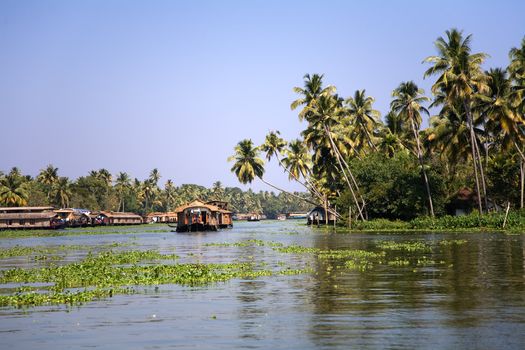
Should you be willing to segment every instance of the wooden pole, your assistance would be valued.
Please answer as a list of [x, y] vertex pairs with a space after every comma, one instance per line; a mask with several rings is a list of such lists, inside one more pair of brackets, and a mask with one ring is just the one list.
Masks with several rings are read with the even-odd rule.
[[[336, 226], [336, 222], [337, 218], [338, 217], [334, 216], [334, 222], [333, 227], [335, 232]], [[335, 204], [334, 209], [335, 207], [335, 211], [337, 211], [337, 207]]]
[[504, 229], [505, 228], [508, 215], [510, 207], [510, 201], [508, 201], [508, 203], [506, 211], [504, 220], [502, 228]]
[[348, 222], [349, 228], [351, 231], [352, 227], [352, 217], [351, 206], [349, 206], [349, 217]]

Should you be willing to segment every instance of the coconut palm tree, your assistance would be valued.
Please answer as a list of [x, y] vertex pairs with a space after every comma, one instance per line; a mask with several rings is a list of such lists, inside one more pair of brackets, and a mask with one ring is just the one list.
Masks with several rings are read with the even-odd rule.
[[372, 139], [372, 135], [376, 131], [380, 124], [380, 112], [373, 109], [374, 98], [366, 95], [366, 90], [356, 90], [354, 96], [345, 100], [346, 113], [350, 116], [351, 122], [354, 126], [353, 134], [357, 137], [365, 137], [369, 146], [375, 151], [378, 149]]
[[55, 202], [63, 208], [69, 207], [69, 201], [72, 194], [71, 185], [70, 180], [66, 177], [59, 177], [58, 181], [54, 184], [53, 189], [53, 197], [55, 198]]
[[157, 168], [155, 168], [150, 172], [149, 179], [156, 187], [158, 183], [161, 177], [160, 173]]
[[432, 92], [443, 97], [438, 103], [456, 107], [460, 102], [469, 129], [472, 158], [480, 213], [483, 213], [481, 195], [480, 176], [483, 189], [484, 198], [486, 207], [488, 206], [484, 173], [479, 148], [474, 129], [473, 105], [477, 95], [487, 91], [486, 78], [481, 69], [481, 65], [487, 56], [483, 53], [471, 53], [471, 35], [464, 37], [461, 31], [453, 29], [446, 31], [446, 38], [440, 37], [436, 40], [435, 45], [439, 55], [427, 57], [424, 61], [433, 65], [424, 74], [424, 78], [438, 74], [437, 80], [432, 87]]
[[217, 181], [212, 184], [211, 194], [213, 199], [216, 200], [220, 201], [224, 200], [225, 196], [225, 191], [220, 181]]
[[399, 114], [407, 124], [410, 124], [417, 147], [417, 156], [422, 172], [427, 193], [430, 213], [432, 218], [435, 216], [429, 182], [423, 158], [423, 154], [420, 142], [419, 129], [422, 121], [421, 112], [429, 115], [428, 110], [421, 104], [430, 100], [430, 99], [422, 94], [425, 92], [417, 86], [412, 80], [407, 82], [402, 82], [392, 93], [393, 99], [391, 103], [391, 110]]
[[119, 172], [119, 173], [116, 180], [115, 187], [116, 192], [119, 199], [119, 211], [120, 211], [122, 207], [122, 212], [126, 211], [125, 210], [125, 197], [131, 187], [131, 179], [127, 173], [125, 172]]
[[[306, 107], [310, 106], [312, 102], [317, 100], [321, 95], [329, 95], [335, 93], [335, 87], [330, 85], [323, 88], [323, 80], [324, 75], [314, 74], [311, 77], [310, 74], [307, 74], [303, 77], [304, 81], [304, 88], [294, 87], [293, 90], [296, 93], [303, 96], [298, 99], [292, 102], [291, 109], [294, 110], [300, 106]], [[299, 117], [300, 121], [301, 121], [308, 116], [308, 109], [304, 108], [299, 112]]]
[[164, 191], [166, 200], [166, 209], [167, 211], [171, 211], [172, 207], [172, 205], [175, 201], [176, 189], [171, 179], [168, 179], [165, 185]]
[[37, 177], [37, 182], [41, 183], [44, 187], [47, 195], [47, 199], [50, 200], [52, 189], [55, 184], [58, 180], [59, 179], [58, 172], [58, 168], [56, 168], [52, 165], [50, 164], [44, 169], [42, 169]]
[[0, 177], [0, 206], [23, 206], [27, 205], [27, 201], [29, 197], [28, 188], [28, 183], [20, 176], [16, 176], [16, 172], [12, 172], [5, 176]]
[[228, 158], [228, 161], [235, 161], [234, 165], [232, 166], [231, 171], [235, 173], [239, 181], [243, 184], [251, 183], [255, 178], [259, 178], [265, 184], [277, 190], [315, 205], [316, 203], [284, 190], [270, 183], [263, 179], [264, 171], [264, 161], [259, 156], [259, 148], [254, 146], [252, 140], [248, 139], [244, 139], [238, 143], [234, 149], [236, 154]]

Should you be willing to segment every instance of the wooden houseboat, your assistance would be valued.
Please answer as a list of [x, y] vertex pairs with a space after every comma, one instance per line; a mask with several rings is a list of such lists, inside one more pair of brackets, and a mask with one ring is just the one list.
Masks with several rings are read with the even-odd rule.
[[153, 212], [143, 216], [143, 221], [145, 224], [154, 223], [176, 223], [177, 221], [177, 213], [175, 212]]
[[115, 212], [101, 211], [98, 216], [100, 219], [102, 225], [134, 225], [143, 223], [143, 218], [139, 215], [133, 213], [127, 212]]
[[[326, 224], [326, 213], [325, 208], [318, 206], [313, 209], [308, 213], [307, 218], [307, 225], [321, 225]], [[330, 212], [328, 214], [328, 224], [334, 224], [336, 218], [335, 214], [334, 214]]]
[[195, 200], [176, 209], [177, 215], [178, 214], [176, 232], [183, 232], [208, 231], [215, 231], [222, 228], [232, 227], [232, 212], [227, 209], [227, 203], [215, 201], [205, 203], [199, 200]]
[[0, 229], [52, 229], [64, 227], [64, 221], [59, 218], [57, 214], [53, 211], [54, 207], [0, 207]]
[[65, 221], [65, 225], [69, 227], [84, 227], [92, 225], [92, 219], [89, 214], [90, 214], [89, 210], [85, 209], [66, 208], [53, 211], [58, 215], [59, 218]]

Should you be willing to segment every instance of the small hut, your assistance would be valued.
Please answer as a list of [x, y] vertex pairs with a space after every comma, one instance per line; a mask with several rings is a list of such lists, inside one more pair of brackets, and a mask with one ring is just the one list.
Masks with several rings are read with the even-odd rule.
[[141, 216], [133, 213], [125, 212], [111, 212], [103, 211], [98, 215], [101, 219], [102, 225], [131, 225], [142, 224], [143, 220]]
[[[307, 225], [317, 225], [326, 224], [326, 212], [324, 207], [318, 206], [311, 210], [307, 215]], [[329, 212], [328, 215], [328, 224], [334, 224], [336, 217], [333, 213]]]
[[232, 227], [232, 215], [231, 211], [227, 210], [227, 206], [222, 206], [222, 208], [218, 206], [198, 200], [194, 200], [186, 205], [180, 207], [175, 210], [177, 214], [177, 232], [211, 231], [215, 231], [220, 228]]
[[38, 228], [43, 229], [63, 228], [64, 223], [53, 210], [53, 207], [0, 207], [0, 229], [34, 229]]

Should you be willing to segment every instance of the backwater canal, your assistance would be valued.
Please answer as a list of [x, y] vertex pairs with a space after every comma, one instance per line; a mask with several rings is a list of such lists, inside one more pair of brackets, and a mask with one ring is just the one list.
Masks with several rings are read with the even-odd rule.
[[[0, 252], [21, 251], [0, 256], [0, 276], [15, 268], [26, 270], [77, 263], [85, 259], [90, 251], [94, 254], [104, 251], [155, 250], [163, 254], [177, 254], [180, 258], [170, 264], [223, 264], [235, 262], [249, 262], [254, 270], [267, 273], [200, 285], [161, 284], [133, 286], [134, 294], [118, 294], [78, 305], [0, 306], [0, 349], [59, 349], [82, 348], [109, 349], [454, 349], [525, 349], [525, 234], [509, 235], [501, 233], [417, 234], [342, 234], [309, 227], [298, 221], [263, 221], [258, 222], [236, 222], [234, 229], [205, 233], [172, 233], [167, 226], [155, 225], [154, 231], [145, 226], [101, 229], [112, 233], [0, 239]], [[32, 286], [40, 293], [46, 293], [46, 283], [26, 284], [4, 280], [0, 286], [0, 295], [14, 295], [20, 286]]]

